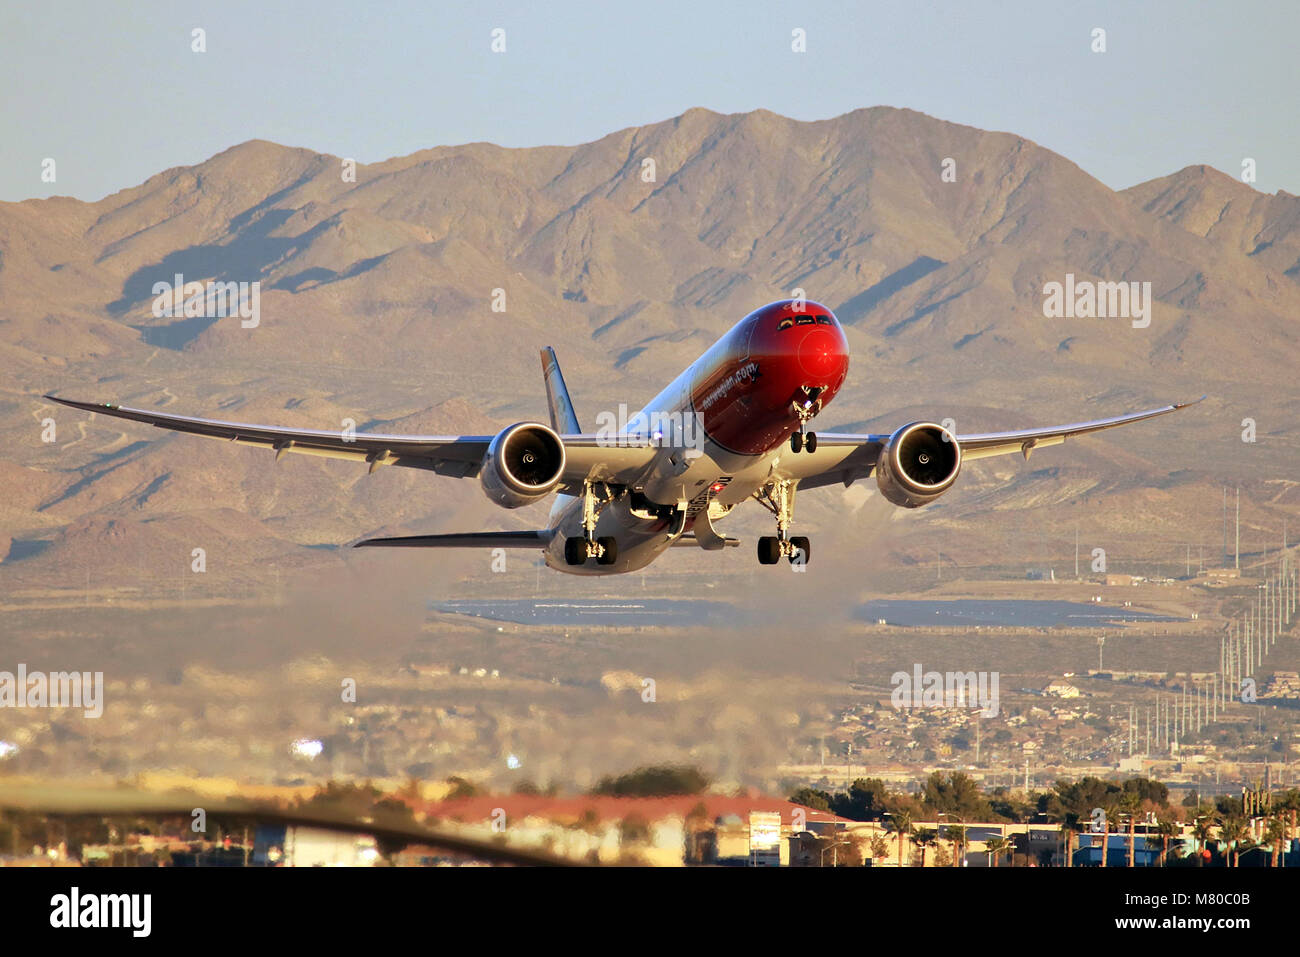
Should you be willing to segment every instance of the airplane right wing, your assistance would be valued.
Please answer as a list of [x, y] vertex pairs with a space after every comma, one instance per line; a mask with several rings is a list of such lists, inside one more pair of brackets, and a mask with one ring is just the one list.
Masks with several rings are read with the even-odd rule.
[[[81, 410], [139, 422], [159, 428], [275, 450], [277, 459], [287, 452], [366, 462], [372, 472], [380, 466], [391, 465], [420, 468], [451, 477], [477, 477], [493, 436], [408, 435], [299, 429], [183, 416], [107, 403], [92, 403], [45, 395], [48, 400]], [[560, 435], [565, 447], [566, 465], [559, 491], [580, 493], [584, 480], [628, 484], [650, 466], [658, 450], [647, 441], [612, 439], [601, 434]]]
[[428, 469], [441, 474], [459, 477], [476, 475], [492, 436], [404, 436], [357, 432], [296, 429], [174, 415], [150, 410], [136, 409], [109, 403], [92, 403], [45, 395], [49, 400], [81, 410], [141, 422], [159, 428], [276, 450], [277, 458], [287, 452], [367, 462], [372, 472], [380, 465], [398, 465]]

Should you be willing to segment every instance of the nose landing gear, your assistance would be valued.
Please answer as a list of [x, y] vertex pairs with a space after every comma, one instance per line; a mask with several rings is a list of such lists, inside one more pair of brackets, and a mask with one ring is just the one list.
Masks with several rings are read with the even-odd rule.
[[817, 445], [817, 436], [815, 432], [807, 432], [803, 431], [803, 423], [801, 423], [800, 431], [793, 433], [790, 438], [790, 446], [793, 453], [798, 453], [805, 449], [811, 453], [816, 451]]
[[820, 412], [823, 387], [802, 386], [791, 403], [791, 407], [799, 422], [799, 430], [791, 435], [790, 440], [791, 451], [796, 454], [805, 449], [811, 453], [817, 450], [817, 437], [815, 432], [806, 431], [806, 425]]

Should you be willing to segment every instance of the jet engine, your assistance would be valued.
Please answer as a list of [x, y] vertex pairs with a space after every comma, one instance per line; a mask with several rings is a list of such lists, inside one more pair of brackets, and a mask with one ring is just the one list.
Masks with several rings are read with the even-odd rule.
[[962, 454], [956, 438], [939, 424], [917, 422], [903, 426], [890, 436], [882, 450], [875, 472], [880, 493], [893, 504], [910, 509], [929, 504], [950, 488], [957, 478], [961, 466]]
[[557, 433], [547, 426], [539, 423], [524, 422], [513, 425], [503, 430], [494, 437], [484, 457], [479, 476], [483, 492], [494, 503], [507, 508], [518, 508], [542, 499], [555, 489], [562, 477], [566, 461], [564, 445]]

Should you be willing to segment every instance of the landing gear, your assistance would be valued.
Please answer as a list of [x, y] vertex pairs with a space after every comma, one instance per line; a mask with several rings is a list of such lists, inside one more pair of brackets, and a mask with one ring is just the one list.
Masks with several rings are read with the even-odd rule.
[[[564, 552], [566, 564], [573, 566], [584, 565], [589, 558], [595, 557], [599, 565], [611, 565], [616, 562], [618, 552], [616, 538], [607, 536], [596, 538], [595, 533], [599, 509], [613, 498], [607, 486], [602, 483], [585, 482], [583, 493], [583, 536], [565, 539]], [[597, 493], [598, 485], [603, 494], [603, 499], [598, 502]]]
[[613, 536], [597, 538], [590, 542], [582, 537], [570, 537], [565, 540], [564, 555], [567, 564], [573, 566], [583, 565], [593, 556], [599, 565], [613, 565], [617, 560], [618, 550], [617, 541]]
[[812, 452], [816, 451], [816, 432], [803, 432], [802, 425], [800, 432], [793, 433], [790, 437], [790, 451], [798, 453], [806, 449]]
[[573, 566], [585, 564], [589, 556], [588, 543], [583, 537], [568, 537], [565, 542], [564, 550], [565, 560], [568, 565]]
[[790, 438], [790, 445], [792, 452], [796, 454], [805, 449], [810, 453], [815, 452], [817, 447], [817, 436], [815, 432], [807, 432], [799, 431], [792, 434]]
[[757, 551], [760, 564], [769, 565], [777, 564], [782, 556], [786, 557], [792, 565], [806, 565], [810, 556], [810, 540], [804, 536], [790, 537], [788, 533], [793, 514], [795, 481], [777, 481], [755, 493], [754, 497], [777, 517], [777, 535], [759, 537]]
[[816, 451], [817, 445], [816, 432], [805, 432], [807, 424], [820, 412], [823, 388], [803, 386], [792, 401], [791, 408], [799, 422], [799, 430], [790, 436], [790, 445], [792, 452], [796, 454], [805, 449], [811, 453]]

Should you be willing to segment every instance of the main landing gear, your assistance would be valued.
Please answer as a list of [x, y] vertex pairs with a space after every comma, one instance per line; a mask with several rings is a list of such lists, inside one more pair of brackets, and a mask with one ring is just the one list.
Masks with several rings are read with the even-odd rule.
[[[566, 563], [571, 566], [583, 565], [593, 556], [599, 565], [612, 565], [616, 562], [618, 553], [617, 542], [614, 537], [596, 537], [595, 532], [599, 510], [613, 498], [608, 487], [601, 483], [584, 482], [583, 495], [583, 536], [565, 539], [564, 554]], [[601, 500], [597, 501], [597, 485], [601, 491]]]
[[591, 557], [595, 557], [599, 565], [613, 565], [617, 559], [617, 540], [613, 537], [599, 537], [589, 541], [583, 537], [570, 537], [565, 540], [564, 554], [566, 563], [572, 566], [583, 565]]
[[760, 564], [769, 565], [777, 564], [782, 556], [786, 557], [792, 565], [806, 565], [810, 557], [810, 540], [806, 537], [800, 536], [790, 537], [788, 533], [793, 513], [795, 481], [777, 481], [755, 493], [755, 498], [777, 517], [777, 535], [759, 537], [757, 551]]
[[805, 449], [810, 453], [815, 452], [817, 447], [817, 437], [815, 432], [806, 431], [807, 425], [820, 410], [822, 387], [803, 386], [792, 401], [791, 407], [799, 422], [799, 430], [791, 435], [790, 440], [791, 451], [796, 454]]

